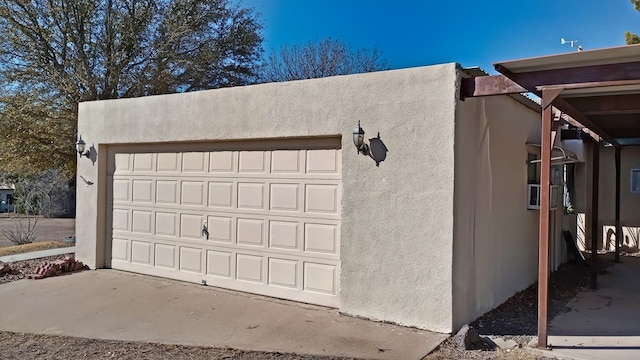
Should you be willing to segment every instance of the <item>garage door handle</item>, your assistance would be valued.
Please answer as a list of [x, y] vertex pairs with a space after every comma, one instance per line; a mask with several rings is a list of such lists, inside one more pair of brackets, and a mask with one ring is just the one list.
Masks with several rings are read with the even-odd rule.
[[208, 228], [206, 223], [204, 223], [203, 226], [202, 231], [201, 229], [202, 235], [202, 236], [206, 236], [207, 241], [209, 238], [209, 233]]

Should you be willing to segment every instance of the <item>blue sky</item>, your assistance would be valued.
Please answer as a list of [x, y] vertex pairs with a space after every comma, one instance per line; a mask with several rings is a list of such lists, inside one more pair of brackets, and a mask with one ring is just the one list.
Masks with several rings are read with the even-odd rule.
[[635, 10], [629, 0], [479, 0], [475, 1], [457, 0], [398, 0], [392, 1], [370, 0], [239, 0], [241, 4], [254, 8], [260, 13], [263, 24], [264, 48], [266, 53], [285, 45], [303, 44], [328, 37], [342, 40], [355, 48], [378, 48], [393, 69], [451, 62], [457, 62], [465, 66], [478, 66], [493, 73], [493, 62], [574, 51], [569, 45], [560, 45], [560, 38], [575, 40], [587, 50], [598, 48], [624, 45], [624, 31], [640, 32], [640, 12]]

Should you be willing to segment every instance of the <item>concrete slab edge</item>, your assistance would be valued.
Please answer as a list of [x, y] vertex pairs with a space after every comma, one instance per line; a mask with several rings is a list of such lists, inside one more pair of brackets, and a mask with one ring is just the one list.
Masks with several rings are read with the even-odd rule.
[[522, 348], [527, 352], [536, 355], [554, 358], [564, 360], [590, 360], [582, 357], [571, 356], [564, 354], [560, 354], [551, 350], [546, 350], [526, 346]]
[[75, 253], [75, 246], [67, 247], [52, 249], [38, 251], [26, 253], [10, 255], [0, 257], [1, 262], [9, 263], [19, 261], [36, 259], [44, 257]]

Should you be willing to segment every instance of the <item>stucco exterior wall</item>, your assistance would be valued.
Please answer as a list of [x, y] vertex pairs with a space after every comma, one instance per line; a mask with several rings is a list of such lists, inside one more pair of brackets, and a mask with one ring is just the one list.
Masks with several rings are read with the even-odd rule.
[[505, 96], [496, 97], [470, 98], [458, 103], [456, 115], [454, 256], [453, 260], [454, 328], [458, 328], [505, 301], [511, 296], [535, 282], [537, 275], [539, 210], [527, 210], [526, 196], [527, 186], [527, 142], [540, 143], [540, 114]]
[[[628, 243], [622, 243], [631, 247], [638, 245], [638, 231], [633, 228], [640, 228], [640, 193], [631, 193], [631, 169], [640, 169], [640, 146], [623, 147], [621, 151], [620, 194], [620, 222], [623, 227], [630, 227], [630, 229], [623, 229], [623, 235], [627, 236]], [[608, 246], [604, 244], [609, 240], [608, 249], [613, 250], [616, 245], [612, 241], [616, 236], [606, 236], [609, 229], [615, 232], [615, 151], [613, 147], [605, 147], [600, 144], [599, 179], [599, 211], [598, 215], [599, 221], [598, 243], [601, 250]], [[584, 214], [588, 212], [591, 188], [592, 158], [591, 144], [585, 144], [585, 164], [576, 169], [576, 191], [579, 201], [577, 211]], [[578, 233], [579, 243], [586, 249], [591, 249], [591, 230], [587, 220], [586, 229], [584, 224], [579, 225]]]
[[[443, 332], [452, 332], [452, 254], [454, 193], [454, 117], [456, 102], [456, 64], [309, 80], [132, 99], [80, 103], [78, 132], [92, 149], [94, 162], [84, 158], [78, 161], [78, 174], [95, 183], [91, 187], [79, 186], [77, 195], [76, 256], [92, 267], [104, 267], [106, 216], [106, 148], [111, 144], [127, 144], [177, 142], [206, 142], [232, 140], [320, 136], [341, 136], [343, 175], [341, 249], [340, 310], [345, 313]], [[366, 132], [367, 140], [379, 134], [389, 151], [386, 159], [378, 168], [370, 158], [357, 154], [350, 135], [359, 120]]]
[[[624, 147], [621, 151], [621, 168], [620, 177], [621, 181], [620, 190], [620, 219], [622, 224], [626, 226], [640, 226], [640, 193], [631, 192], [631, 169], [640, 169], [640, 146], [633, 147]], [[615, 152], [613, 147], [601, 148], [600, 158], [599, 211], [599, 217], [604, 225], [613, 225], [615, 220]]]

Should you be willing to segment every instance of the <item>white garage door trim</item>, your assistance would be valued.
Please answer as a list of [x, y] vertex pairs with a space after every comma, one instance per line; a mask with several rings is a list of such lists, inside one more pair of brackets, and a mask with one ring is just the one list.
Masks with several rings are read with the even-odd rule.
[[107, 233], [107, 264], [113, 268], [215, 286], [326, 306], [339, 307], [341, 183], [341, 154], [339, 138], [210, 143], [206, 144], [109, 146]]

